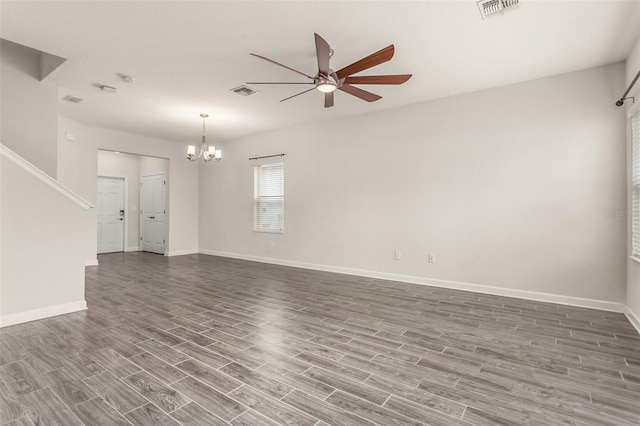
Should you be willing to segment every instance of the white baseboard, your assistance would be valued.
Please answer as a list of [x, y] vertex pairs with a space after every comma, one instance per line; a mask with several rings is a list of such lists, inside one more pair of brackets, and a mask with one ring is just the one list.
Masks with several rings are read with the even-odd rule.
[[194, 254], [198, 254], [200, 250], [195, 249], [191, 249], [189, 250], [183, 250], [167, 252], [166, 251], [164, 255], [169, 257], [176, 256]]
[[98, 266], [99, 264], [97, 259], [92, 259], [94, 260], [87, 260], [84, 262], [84, 266]]
[[625, 305], [620, 303], [545, 293], [484, 285], [414, 276], [394, 274], [382, 272], [357, 269], [279, 259], [208, 250], [200, 250], [201, 254], [225, 257], [286, 266], [352, 275], [416, 284], [488, 294], [552, 303], [589, 308], [620, 313], [624, 312]]
[[630, 322], [635, 328], [638, 332], [640, 335], [640, 318], [628, 307], [630, 306], [625, 306], [624, 308], [624, 312], [626, 316]]
[[79, 311], [88, 309], [85, 300], [43, 308], [26, 311], [13, 314], [1, 315], [0, 318], [0, 328], [51, 317], [55, 316]]
[[140, 251], [140, 247], [127, 247], [125, 251], [126, 252], [135, 252]]

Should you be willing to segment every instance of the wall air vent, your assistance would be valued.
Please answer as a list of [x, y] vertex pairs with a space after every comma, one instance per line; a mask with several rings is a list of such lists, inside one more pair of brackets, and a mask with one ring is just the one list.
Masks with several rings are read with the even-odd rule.
[[78, 98], [70, 95], [66, 95], [62, 100], [72, 103], [79, 103], [84, 99]]
[[243, 96], [248, 96], [253, 95], [259, 93], [259, 91], [255, 90], [244, 85], [242, 85], [232, 89], [229, 89], [233, 92]]
[[491, 17], [499, 15], [503, 15], [507, 11], [514, 10], [518, 8], [520, 4], [520, 0], [479, 0], [477, 4], [483, 20]]

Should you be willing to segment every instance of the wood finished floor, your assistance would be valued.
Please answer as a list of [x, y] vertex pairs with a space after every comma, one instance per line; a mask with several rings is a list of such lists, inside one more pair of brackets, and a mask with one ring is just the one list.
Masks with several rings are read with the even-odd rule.
[[640, 425], [640, 337], [622, 314], [450, 290], [197, 255], [168, 258], [144, 253], [100, 255], [100, 266], [87, 268], [87, 311], [0, 329], [0, 424], [23, 425], [290, 425], [613, 425]]

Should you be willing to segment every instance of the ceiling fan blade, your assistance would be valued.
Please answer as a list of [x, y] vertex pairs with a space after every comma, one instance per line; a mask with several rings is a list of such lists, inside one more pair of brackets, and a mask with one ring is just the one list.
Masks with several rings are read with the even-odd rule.
[[390, 60], [394, 54], [394, 45], [390, 45], [348, 66], [341, 69], [336, 72], [338, 79], [344, 78], [380, 64]]
[[265, 57], [252, 53], [249, 54], [256, 57], [257, 57], [269, 62], [287, 69], [302, 75], [308, 78], [313, 80], [313, 77], [310, 76], [302, 72], [277, 62]]
[[350, 84], [365, 84], [388, 85], [398, 85], [403, 83], [410, 79], [413, 76], [410, 74], [403, 75], [391, 75], [369, 76], [354, 76], [345, 78], [345, 83]]
[[368, 102], [373, 102], [378, 100], [382, 98], [381, 96], [371, 93], [348, 84], [342, 84], [338, 89], [357, 97], [364, 100]]
[[287, 85], [312, 85], [315, 83], [309, 82], [259, 82], [247, 82], [244, 84], [255, 84], [266, 85], [270, 84]]
[[285, 101], [303, 94], [308, 92], [312, 90], [315, 90], [315, 87], [309, 89], [294, 95], [281, 100], [280, 102], [284, 102]]
[[325, 93], [324, 103], [324, 107], [327, 108], [332, 107], [334, 104], [334, 92], [328, 92], [330, 93]]
[[320, 36], [314, 32], [315, 39], [316, 49], [318, 64], [318, 68], [320, 73], [328, 77], [330, 73], [329, 63], [330, 55], [330, 47], [328, 43]]

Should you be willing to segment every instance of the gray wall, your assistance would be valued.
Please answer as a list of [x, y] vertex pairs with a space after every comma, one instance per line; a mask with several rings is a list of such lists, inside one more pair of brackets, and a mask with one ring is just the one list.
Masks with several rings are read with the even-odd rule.
[[[605, 212], [625, 210], [625, 114], [612, 104], [624, 86], [624, 63], [433, 101], [345, 120], [306, 125], [231, 141], [223, 145], [225, 157], [220, 164], [200, 166], [200, 249], [212, 253], [286, 261], [434, 279], [621, 303], [625, 301], [626, 224], [624, 217], [609, 216]], [[285, 235], [255, 234], [252, 227], [253, 174], [248, 157], [285, 152]], [[402, 260], [393, 260], [393, 250], [402, 250]], [[436, 254], [436, 263], [428, 263], [428, 253]]]
[[2, 157], [0, 171], [0, 191], [2, 198], [0, 205], [0, 216], [2, 264], [0, 279], [0, 321], [4, 326], [86, 308], [84, 297], [84, 261], [82, 255], [82, 229], [77, 225], [84, 223], [90, 214], [88, 210], [84, 210], [9, 161]]

